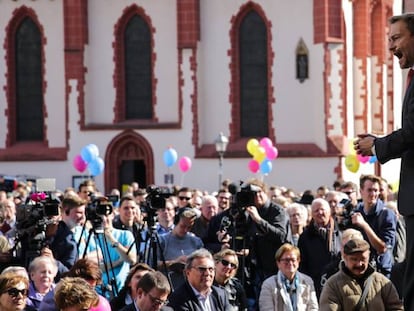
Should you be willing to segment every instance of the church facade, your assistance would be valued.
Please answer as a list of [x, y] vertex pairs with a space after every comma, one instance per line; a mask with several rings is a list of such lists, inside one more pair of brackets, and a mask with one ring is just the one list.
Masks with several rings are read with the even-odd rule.
[[[358, 133], [371, 132], [383, 135], [400, 126], [403, 74], [387, 49], [387, 21], [390, 16], [402, 13], [404, 6], [401, 0], [278, 0], [0, 0], [0, 86], [0, 174], [24, 174], [56, 178], [58, 187], [63, 189], [89, 173], [77, 172], [72, 161], [85, 145], [95, 144], [105, 164], [103, 172], [94, 178], [100, 190], [105, 192], [136, 180], [142, 185], [165, 185], [167, 176], [174, 175], [173, 183], [212, 191], [218, 188], [219, 162], [214, 142], [220, 131], [230, 139], [223, 160], [222, 177], [236, 181], [256, 177], [262, 178], [269, 184], [283, 185], [299, 191], [333, 183], [338, 178], [357, 181], [360, 173], [374, 172], [392, 181], [398, 179], [398, 163], [394, 162], [381, 167], [376, 164], [362, 164], [356, 174], [345, 167], [345, 156], [351, 153], [350, 142]], [[270, 138], [278, 150], [278, 157], [272, 161], [272, 170], [264, 175], [250, 171], [247, 165], [252, 158], [245, 148], [250, 138]], [[193, 164], [188, 171], [182, 173], [177, 163], [168, 168], [163, 160], [163, 153], [169, 147], [175, 148], [179, 157], [188, 156]]]

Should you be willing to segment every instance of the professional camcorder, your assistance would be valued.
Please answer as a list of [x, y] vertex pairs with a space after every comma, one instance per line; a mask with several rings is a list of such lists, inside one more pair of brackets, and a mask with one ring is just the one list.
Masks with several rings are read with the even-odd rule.
[[90, 202], [86, 207], [85, 215], [86, 213], [86, 219], [90, 221], [94, 230], [97, 232], [103, 232], [104, 228], [103, 227], [103, 216], [109, 216], [113, 211], [113, 203], [118, 201], [119, 197], [115, 195], [110, 195], [98, 197], [92, 193], [88, 196], [90, 196]]
[[154, 185], [149, 185], [146, 190], [147, 192], [146, 203], [146, 207], [148, 207], [148, 209], [155, 210], [161, 209], [165, 208], [166, 199], [170, 197], [172, 193], [170, 189], [166, 187], [158, 187]]
[[243, 212], [247, 208], [246, 207], [255, 205], [256, 199], [256, 194], [261, 191], [261, 188], [255, 185], [242, 183], [240, 189], [240, 190], [235, 193], [235, 199], [232, 208], [238, 210], [234, 210], [234, 212]]
[[54, 216], [59, 216], [60, 199], [53, 193], [38, 192], [30, 194], [30, 197], [26, 200], [25, 204], [18, 207], [16, 213], [16, 222], [17, 236], [20, 240], [25, 239], [27, 243], [25, 243], [28, 251], [39, 251], [45, 244], [47, 226], [56, 222]]

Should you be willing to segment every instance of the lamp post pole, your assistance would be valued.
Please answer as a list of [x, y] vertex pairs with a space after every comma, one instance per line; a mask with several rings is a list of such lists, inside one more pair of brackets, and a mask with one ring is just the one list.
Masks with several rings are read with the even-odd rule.
[[221, 187], [222, 180], [223, 174], [223, 162], [224, 154], [226, 151], [228, 143], [228, 139], [221, 131], [220, 133], [217, 138], [216, 137], [215, 144], [216, 150], [219, 156], [219, 190]]

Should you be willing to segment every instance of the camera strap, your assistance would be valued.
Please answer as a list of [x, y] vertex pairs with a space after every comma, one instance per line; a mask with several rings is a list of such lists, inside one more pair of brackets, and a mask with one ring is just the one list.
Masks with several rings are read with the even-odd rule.
[[368, 278], [365, 285], [363, 289], [363, 291], [357, 304], [354, 309], [354, 311], [360, 311], [362, 306], [366, 303], [365, 302], [369, 289], [371, 286], [373, 279], [373, 274], [371, 274]]

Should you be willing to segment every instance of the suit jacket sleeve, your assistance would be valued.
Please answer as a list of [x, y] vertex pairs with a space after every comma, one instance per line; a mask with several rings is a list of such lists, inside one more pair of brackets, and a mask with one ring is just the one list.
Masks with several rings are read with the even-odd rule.
[[403, 153], [410, 149], [414, 148], [414, 88], [410, 87], [404, 99], [403, 108], [402, 128], [395, 131], [384, 137], [380, 137], [375, 139], [375, 151], [379, 162], [383, 164], [392, 159], [399, 158], [401, 157]]

